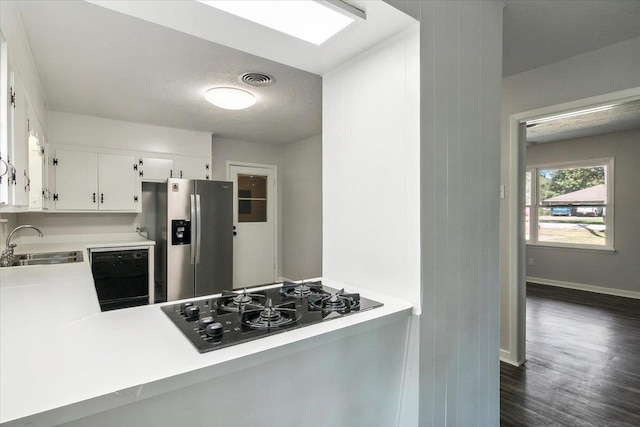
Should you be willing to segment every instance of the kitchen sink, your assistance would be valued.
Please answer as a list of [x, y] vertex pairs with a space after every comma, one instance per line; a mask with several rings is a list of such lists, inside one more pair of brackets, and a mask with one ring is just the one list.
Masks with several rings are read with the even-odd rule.
[[83, 262], [83, 255], [81, 251], [70, 251], [68, 252], [58, 252], [36, 253], [14, 255], [11, 266], [46, 265], [51, 264], [58, 264], [78, 262]]

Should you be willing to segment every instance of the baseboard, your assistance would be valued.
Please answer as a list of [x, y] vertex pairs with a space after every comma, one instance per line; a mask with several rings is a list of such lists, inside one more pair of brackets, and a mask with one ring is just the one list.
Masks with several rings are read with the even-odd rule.
[[570, 282], [561, 281], [527, 276], [525, 281], [529, 282], [552, 286], [572, 289], [590, 292], [637, 299], [640, 299], [640, 292], [616, 289]]
[[519, 363], [513, 360], [511, 356], [511, 352], [503, 349], [500, 349], [500, 361], [517, 367], [521, 365], [523, 363]]

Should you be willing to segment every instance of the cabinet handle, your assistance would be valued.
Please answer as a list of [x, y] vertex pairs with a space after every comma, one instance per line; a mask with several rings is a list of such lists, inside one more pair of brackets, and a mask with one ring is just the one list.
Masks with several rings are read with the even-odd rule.
[[93, 195], [92, 200], [93, 198], [93, 203], [96, 203], [96, 194], [94, 191]]
[[100, 202], [101, 204], [104, 203], [104, 195], [102, 192], [100, 195]]

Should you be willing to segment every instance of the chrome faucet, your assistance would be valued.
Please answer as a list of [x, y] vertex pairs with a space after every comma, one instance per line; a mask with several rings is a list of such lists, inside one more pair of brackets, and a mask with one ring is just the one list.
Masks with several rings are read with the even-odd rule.
[[0, 257], [0, 266], [10, 266], [13, 261], [14, 253], [14, 249], [17, 245], [11, 243], [11, 239], [16, 232], [21, 229], [29, 228], [33, 229], [37, 231], [40, 237], [43, 237], [43, 234], [40, 229], [32, 225], [20, 225], [13, 229], [9, 234], [6, 240], [6, 248], [2, 253]]

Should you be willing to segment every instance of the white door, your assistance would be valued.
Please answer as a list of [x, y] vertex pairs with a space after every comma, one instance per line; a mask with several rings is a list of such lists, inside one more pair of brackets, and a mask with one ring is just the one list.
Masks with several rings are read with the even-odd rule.
[[276, 171], [275, 166], [243, 166], [230, 164], [228, 180], [234, 181], [234, 206], [233, 211], [235, 231], [233, 250], [233, 277], [234, 289], [275, 282], [276, 273], [276, 216], [277, 208]]

